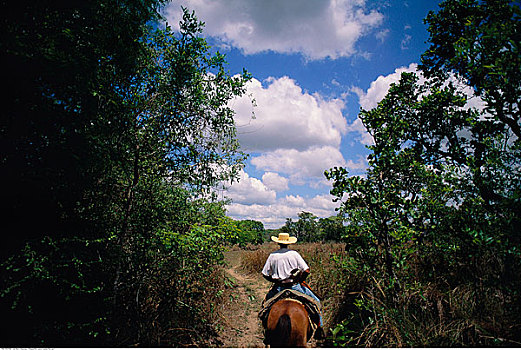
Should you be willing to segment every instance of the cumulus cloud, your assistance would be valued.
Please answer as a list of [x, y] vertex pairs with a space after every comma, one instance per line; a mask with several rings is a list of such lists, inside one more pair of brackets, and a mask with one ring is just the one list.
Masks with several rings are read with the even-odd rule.
[[354, 139], [364, 145], [372, 145], [374, 144], [374, 140], [372, 136], [368, 133], [360, 118], [357, 117], [349, 126], [348, 124], [348, 132], [353, 132], [359, 134]]
[[[323, 174], [324, 170], [337, 166], [348, 166], [340, 150], [342, 135], [348, 131], [348, 125], [342, 113], [344, 101], [340, 99], [326, 99], [318, 94], [311, 94], [301, 89], [294, 80], [287, 77], [266, 79], [263, 83], [255, 79], [249, 82], [247, 88], [248, 97], [242, 97], [232, 101], [231, 106], [236, 112], [235, 120], [241, 145], [247, 152], [254, 153], [249, 162], [258, 170], [264, 172], [261, 179], [256, 179], [243, 172], [238, 184], [232, 185], [224, 195], [233, 201], [228, 207], [228, 215], [237, 219], [252, 219], [262, 221], [265, 225], [282, 226], [287, 217], [296, 217], [300, 211], [310, 211], [316, 215], [329, 216], [334, 214], [334, 207], [329, 197], [317, 197], [313, 200], [291, 195], [279, 198], [278, 193], [290, 190], [290, 184], [303, 185], [307, 184], [315, 188], [328, 184]], [[251, 98], [255, 99], [255, 107], [252, 107]], [[250, 118], [254, 110], [255, 118]]]
[[261, 205], [265, 205], [274, 203], [276, 198], [276, 192], [273, 190], [268, 188], [261, 180], [251, 177], [245, 172], [241, 170], [239, 181], [231, 185], [227, 190], [227, 197], [231, 198], [235, 202], [245, 205], [250, 205], [254, 204]]
[[[377, 106], [377, 104], [385, 97], [392, 83], [396, 83], [400, 80], [401, 74], [405, 72], [413, 72], [417, 74], [419, 78], [418, 82], [420, 85], [425, 83], [425, 79], [419, 70], [416, 63], [412, 63], [407, 67], [402, 67], [398, 68], [392, 73], [386, 76], [379, 76], [375, 81], [371, 82], [370, 86], [367, 92], [358, 87], [352, 87], [351, 92], [355, 93], [359, 98], [359, 102], [361, 107], [366, 110], [369, 110]], [[459, 78], [451, 73], [446, 83], [447, 84], [450, 82], [462, 93], [468, 98], [465, 108], [475, 108], [479, 110], [485, 110], [485, 104], [483, 100], [475, 95], [472, 88], [464, 83], [462, 78]], [[349, 125], [346, 131], [350, 132], [359, 130], [361, 122], [356, 121]]]
[[227, 206], [227, 214], [234, 219], [241, 220], [249, 219], [263, 222], [266, 228], [278, 228], [284, 225], [286, 218], [298, 219], [298, 214], [303, 211], [310, 212], [319, 217], [329, 217], [336, 214], [335, 209], [339, 204], [332, 202], [332, 196], [328, 195], [320, 195], [310, 198], [305, 198], [301, 196], [288, 195], [274, 203], [269, 205], [246, 205], [239, 203], [232, 203]]
[[368, 166], [368, 162], [367, 159], [361, 156], [359, 156], [357, 161], [349, 160], [347, 162], [346, 168], [351, 171], [353, 172], [362, 170], [366, 170]]
[[[342, 112], [345, 103], [339, 99], [326, 100], [318, 94], [310, 94], [302, 90], [292, 78], [282, 77], [278, 79], [268, 78], [265, 88], [259, 80], [253, 79], [247, 84], [247, 94], [233, 101], [231, 105], [236, 112], [235, 119], [238, 131], [238, 137], [242, 147], [249, 152], [257, 152], [272, 151], [281, 148], [303, 150], [315, 145], [330, 145], [336, 147], [340, 145], [342, 134], [346, 132], [347, 124]], [[250, 95], [255, 99], [256, 107], [252, 106]], [[251, 119], [252, 110], [255, 114], [255, 119]]]
[[386, 76], [379, 76], [375, 81], [371, 82], [369, 89], [365, 93], [361, 88], [357, 87], [353, 87], [351, 91], [358, 95], [359, 99], [360, 106], [365, 110], [369, 110], [377, 106], [378, 102], [379, 102], [384, 98], [388, 91], [391, 84], [396, 83], [400, 80], [401, 74], [404, 72], [417, 72], [417, 63], [412, 63], [407, 67], [402, 67], [398, 68], [392, 73]]
[[282, 190], [287, 186], [287, 180], [275, 173], [269, 172], [264, 173], [261, 180], [250, 176], [241, 170], [239, 182], [231, 185], [225, 193], [226, 197], [231, 199], [231, 203], [226, 206], [227, 210], [227, 215], [235, 219], [240, 220], [250, 219], [260, 221], [270, 228], [277, 228], [284, 225], [286, 218], [291, 218], [296, 219], [299, 213], [303, 211], [311, 212], [319, 217], [327, 217], [335, 215], [335, 209], [338, 205], [332, 201], [333, 197], [329, 194], [317, 195], [310, 198], [306, 198], [299, 195], [288, 195], [278, 198], [273, 187], [276, 187]]
[[223, 44], [239, 48], [246, 54], [254, 54], [265, 51], [272, 51], [280, 53], [301, 53], [310, 60], [322, 59], [328, 57], [333, 59], [350, 56], [356, 53], [355, 43], [362, 37], [368, 34], [382, 23], [383, 15], [376, 10], [367, 9], [366, 0], [286, 0], [282, 1], [270, 0], [174, 0], [165, 8], [164, 13], [169, 23], [175, 28], [181, 19], [180, 5], [195, 11], [199, 19], [206, 23], [205, 33], [221, 40]]
[[271, 172], [266, 172], [262, 177], [262, 182], [270, 189], [279, 192], [285, 191], [289, 189], [288, 183], [289, 183], [288, 179], [279, 175], [279, 174]]
[[[375, 108], [380, 101], [384, 98], [388, 91], [391, 84], [396, 83], [400, 80], [401, 74], [404, 72], [414, 72], [418, 73], [416, 63], [412, 63], [407, 67], [402, 67], [398, 68], [392, 73], [385, 76], [381, 75], [371, 83], [367, 91], [355, 86], [351, 87], [350, 91], [358, 96], [360, 105], [363, 109], [368, 110]], [[357, 117], [352, 123], [347, 126], [347, 133], [354, 133], [358, 134], [354, 139], [364, 145], [371, 145], [375, 143], [372, 137], [367, 131], [361, 120]], [[420, 83], [422, 78], [420, 74]]]
[[262, 154], [260, 156], [252, 158], [251, 163], [259, 169], [266, 171], [273, 171], [288, 174], [292, 183], [301, 185], [308, 183], [316, 186], [324, 182], [323, 171], [335, 166], [346, 166], [346, 161], [338, 148], [327, 146], [311, 147], [303, 152], [295, 149], [279, 149], [275, 151]]
[[[353, 87], [349, 90], [355, 93], [359, 98], [359, 103], [363, 109], [368, 110], [375, 108], [380, 101], [384, 98], [392, 84], [398, 82], [403, 72], [413, 72], [417, 74], [419, 78], [418, 85], [426, 83], [425, 77], [417, 68], [417, 64], [412, 63], [407, 67], [402, 67], [398, 68], [392, 73], [386, 76], [379, 76], [376, 80], [371, 83], [367, 93], [358, 87]], [[467, 97], [466, 105], [462, 109], [468, 109], [472, 108], [482, 112], [482, 118], [487, 118], [486, 108], [486, 104], [480, 97], [475, 95], [473, 88], [465, 84], [463, 79], [451, 73], [448, 78], [444, 83], [444, 87], [451, 83], [456, 87], [457, 91]], [[358, 133], [356, 140], [363, 144], [367, 145], [374, 144], [374, 140], [364, 127], [361, 120], [358, 118], [347, 126], [347, 133], [351, 132]], [[356, 164], [348, 160], [348, 167], [359, 165], [361, 169], [367, 167], [367, 162], [360, 159]], [[471, 132], [468, 130], [463, 130], [459, 133], [461, 137], [470, 138]], [[428, 95], [428, 92], [423, 93]]]

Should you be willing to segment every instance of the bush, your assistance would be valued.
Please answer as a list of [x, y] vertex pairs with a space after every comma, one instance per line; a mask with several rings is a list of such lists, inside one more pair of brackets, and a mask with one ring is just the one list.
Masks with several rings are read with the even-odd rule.
[[20, 253], [14, 255], [1, 265], [3, 279], [0, 288], [3, 314], [11, 322], [2, 338], [5, 345], [28, 346], [42, 345], [85, 346], [86, 344], [100, 346], [213, 346], [217, 335], [215, 331], [215, 306], [221, 302], [220, 295], [224, 281], [221, 265], [223, 261], [223, 238], [213, 226], [194, 224], [190, 230], [181, 233], [158, 229], [156, 233], [145, 236], [134, 233], [129, 249], [124, 250], [112, 236], [104, 240], [65, 239], [55, 240], [47, 237], [39, 242], [27, 243]]
[[[339, 268], [343, 271], [340, 275], [345, 289], [341, 304], [334, 317], [337, 323], [333, 326], [329, 346], [397, 347], [506, 346], [516, 346], [521, 342], [519, 321], [520, 304], [518, 292], [508, 288], [508, 283], [488, 284], [484, 272], [489, 276], [493, 275], [492, 270], [501, 270], [502, 263], [497, 262], [494, 268], [485, 256], [474, 262], [474, 270], [470, 271], [467, 265], [455, 266], [452, 260], [437, 260], [431, 269], [444, 272], [432, 278], [425, 270], [428, 260], [418, 258], [409, 261], [410, 269], [398, 271], [397, 276], [402, 282], [399, 288], [389, 283], [388, 277], [380, 275], [352, 248], [351, 255], [339, 260]], [[411, 280], [410, 271], [417, 271], [413, 282], [403, 283]]]
[[220, 265], [223, 259], [221, 238], [213, 232], [211, 226], [195, 226], [188, 233], [182, 234], [165, 231], [159, 232], [147, 256], [147, 264], [141, 267], [141, 279], [125, 282], [127, 286], [132, 287], [121, 293], [123, 310], [119, 310], [122, 322], [131, 322], [120, 328], [123, 332], [117, 335], [121, 339], [133, 339], [132, 344], [140, 346], [206, 346], [215, 345], [212, 339], [217, 335], [214, 328], [216, 319], [215, 308], [221, 302], [219, 291], [223, 289], [224, 275]]

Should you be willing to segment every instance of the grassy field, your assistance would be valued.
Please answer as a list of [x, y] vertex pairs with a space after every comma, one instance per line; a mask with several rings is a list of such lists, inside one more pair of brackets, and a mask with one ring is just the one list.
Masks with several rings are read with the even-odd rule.
[[[344, 248], [344, 244], [336, 243], [301, 243], [290, 247], [299, 252], [310, 267], [311, 273], [307, 280], [308, 283], [314, 292], [318, 295], [322, 302], [325, 327], [332, 327], [336, 322], [338, 318], [338, 311], [342, 306], [344, 292], [340, 283], [342, 280], [338, 274], [342, 272], [338, 267], [340, 258], [345, 255]], [[242, 272], [253, 275], [257, 275], [261, 278], [261, 271], [269, 254], [279, 247], [274, 243], [266, 243], [259, 246], [252, 246], [242, 253], [238, 252], [232, 253], [236, 259], [239, 259], [239, 268]]]
[[[421, 283], [417, 281], [391, 295], [386, 281], [369, 272], [364, 272], [357, 270], [356, 264], [346, 251], [345, 244], [299, 243], [291, 247], [302, 255], [310, 267], [311, 273], [307, 280], [312, 289], [322, 301], [324, 321], [329, 337], [323, 345], [333, 347], [339, 346], [358, 347], [428, 347], [477, 346], [481, 344], [500, 344], [521, 345], [517, 330], [521, 326], [514, 321], [518, 317], [508, 311], [509, 300], [497, 286], [477, 286], [461, 282], [455, 287], [449, 287], [445, 281]], [[231, 252], [240, 271], [257, 279], [262, 279], [260, 274], [269, 253], [277, 249], [277, 245], [273, 243], [266, 243], [260, 246], [251, 246], [242, 251]], [[496, 334], [506, 334], [502, 337]]]

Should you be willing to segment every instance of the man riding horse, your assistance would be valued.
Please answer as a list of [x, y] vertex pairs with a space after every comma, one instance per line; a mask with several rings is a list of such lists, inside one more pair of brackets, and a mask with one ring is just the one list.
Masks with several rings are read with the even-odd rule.
[[[270, 282], [274, 283], [272, 287], [266, 295], [266, 300], [270, 299], [285, 289], [291, 289], [305, 294], [316, 300], [320, 306], [320, 300], [310, 289], [305, 282], [306, 277], [310, 274], [310, 268], [298, 252], [288, 248], [288, 245], [298, 242], [296, 237], [290, 237], [288, 233], [279, 233], [278, 237], [270, 236], [274, 242], [278, 243], [280, 248], [269, 255], [262, 271], [263, 277]], [[315, 339], [324, 339], [323, 321], [321, 313], [320, 315], [320, 321], [315, 333]]]

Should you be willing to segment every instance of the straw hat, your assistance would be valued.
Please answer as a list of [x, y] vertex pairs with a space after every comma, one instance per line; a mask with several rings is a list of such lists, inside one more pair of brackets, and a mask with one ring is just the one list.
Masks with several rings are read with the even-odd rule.
[[293, 244], [297, 242], [297, 238], [295, 237], [290, 237], [288, 233], [280, 232], [282, 233], [279, 233], [278, 237], [272, 236], [271, 237], [272, 240], [280, 244]]

